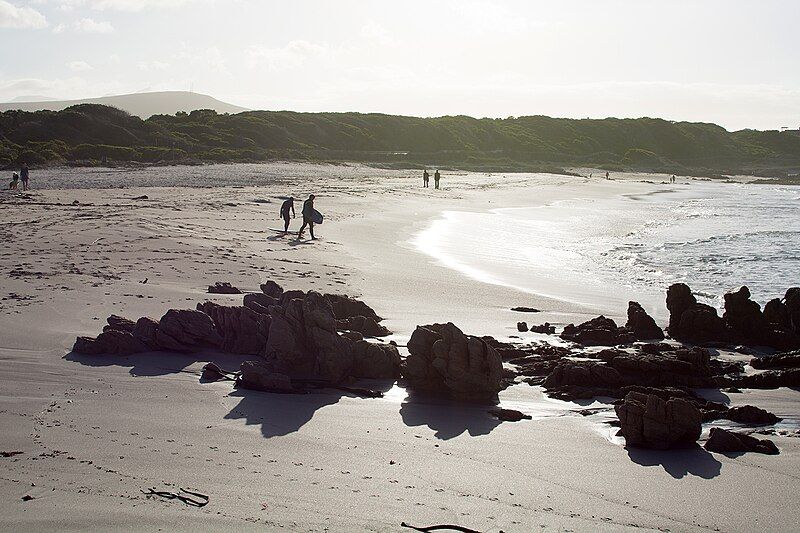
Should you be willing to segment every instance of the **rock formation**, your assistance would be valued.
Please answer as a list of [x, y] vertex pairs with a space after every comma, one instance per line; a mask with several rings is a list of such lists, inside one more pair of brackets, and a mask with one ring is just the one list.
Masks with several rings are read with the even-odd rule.
[[207, 292], [213, 294], [241, 294], [241, 290], [233, 286], [228, 282], [215, 282], [215, 284], [208, 286]]
[[638, 302], [630, 301], [627, 312], [627, 322], [625, 327], [631, 331], [636, 340], [660, 340], [664, 339], [664, 333], [654, 320], [644, 309]]
[[407, 344], [409, 352], [403, 371], [409, 389], [422, 390], [462, 398], [495, 399], [502, 386], [502, 364], [499, 354], [483, 339], [465, 334], [451, 323], [422, 326], [417, 327]]
[[576, 326], [572, 323], [565, 327], [560, 335], [563, 339], [572, 341], [587, 346], [612, 346], [631, 343], [635, 340], [633, 334], [627, 328], [619, 327], [612, 319], [600, 316]]
[[734, 432], [724, 429], [715, 427], [710, 429], [710, 437], [704, 446], [706, 450], [721, 453], [751, 452], [774, 455], [779, 453], [777, 446], [771, 441], [767, 439], [758, 439], [749, 435]]
[[619, 419], [622, 433], [628, 446], [658, 449], [666, 449], [694, 444], [700, 436], [702, 416], [699, 410], [686, 400], [676, 398], [665, 400], [653, 394], [648, 395], [630, 391], [623, 401], [614, 407]]
[[198, 304], [197, 309], [211, 317], [217, 331], [222, 335], [222, 351], [234, 353], [258, 355], [262, 354], [266, 345], [271, 320], [269, 315], [259, 313], [247, 307], [241, 306], [224, 306], [211, 302], [206, 302], [202, 304]]

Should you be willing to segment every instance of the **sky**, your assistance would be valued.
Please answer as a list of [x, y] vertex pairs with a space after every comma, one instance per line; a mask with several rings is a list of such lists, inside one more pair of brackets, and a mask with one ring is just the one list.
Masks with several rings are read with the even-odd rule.
[[800, 128], [800, 0], [660, 0], [549, 0], [407, 0], [403, 1], [351, 0], [0, 0], [0, 102], [28, 96], [72, 99], [155, 90], [194, 90], [250, 109], [377, 112], [420, 116], [463, 115], [490, 117], [537, 115], [578, 118], [649, 117], [718, 123], [730, 130]]

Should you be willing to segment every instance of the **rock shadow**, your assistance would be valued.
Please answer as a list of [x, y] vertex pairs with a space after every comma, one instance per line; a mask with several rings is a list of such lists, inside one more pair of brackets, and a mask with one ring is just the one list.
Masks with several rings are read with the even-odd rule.
[[241, 397], [240, 402], [223, 418], [231, 420], [244, 418], [247, 425], [261, 424], [261, 433], [266, 438], [284, 436], [297, 431], [312, 419], [315, 413], [321, 408], [338, 403], [345, 393], [337, 391], [317, 391], [304, 394], [298, 393], [273, 393], [237, 388], [229, 396], [234, 397]]
[[409, 427], [426, 426], [435, 431], [435, 437], [441, 440], [449, 440], [466, 432], [471, 436], [487, 435], [502, 422], [488, 412], [491, 408], [496, 408], [496, 404], [484, 403], [476, 403], [443, 399], [409, 392], [408, 396], [401, 406], [400, 413], [404, 423]]
[[155, 351], [138, 353], [130, 355], [90, 355], [70, 352], [65, 355], [63, 359], [94, 367], [115, 366], [130, 367], [130, 375], [138, 377], [153, 377], [185, 372], [187, 367], [199, 362], [213, 362], [223, 369], [234, 371], [238, 370], [242, 362], [256, 358], [258, 356], [205, 351], [190, 353], [184, 353]]
[[654, 450], [631, 447], [625, 448], [630, 458], [633, 462], [646, 467], [655, 466], [660, 466], [675, 479], [681, 479], [689, 475], [700, 477], [704, 479], [712, 479], [720, 474], [722, 465], [711, 453], [697, 445], [691, 448], [670, 450]]

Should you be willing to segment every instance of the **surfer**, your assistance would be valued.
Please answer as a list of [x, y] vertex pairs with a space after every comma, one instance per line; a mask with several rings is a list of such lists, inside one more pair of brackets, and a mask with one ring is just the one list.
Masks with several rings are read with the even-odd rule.
[[314, 221], [313, 219], [315, 211], [314, 206], [314, 202], [315, 196], [312, 194], [304, 201], [302, 211], [303, 223], [298, 233], [298, 239], [302, 237], [304, 229], [308, 226], [312, 241], [315, 240], [313, 228], [314, 228]]
[[290, 210], [292, 218], [296, 217], [294, 206], [294, 197], [289, 197], [281, 206], [280, 211], [280, 215], [283, 219], [285, 223], [284, 233], [288, 233], [288, 229], [290, 221]]

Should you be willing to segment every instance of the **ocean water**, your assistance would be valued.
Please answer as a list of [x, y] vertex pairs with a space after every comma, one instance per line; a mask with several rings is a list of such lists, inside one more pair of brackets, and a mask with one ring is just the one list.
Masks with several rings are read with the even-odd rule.
[[650, 312], [663, 320], [668, 314], [664, 304], [666, 287], [675, 282], [686, 282], [701, 299], [721, 309], [723, 293], [747, 284], [755, 300], [761, 303], [784, 294], [787, 287], [800, 285], [800, 188], [707, 182], [694, 182], [690, 185], [654, 185], [647, 193], [621, 194], [608, 198], [578, 198], [530, 208], [498, 209], [481, 213], [448, 211], [413, 239], [417, 248], [445, 265], [474, 278], [572, 302], [613, 315], [623, 315], [629, 300], [638, 300]]

